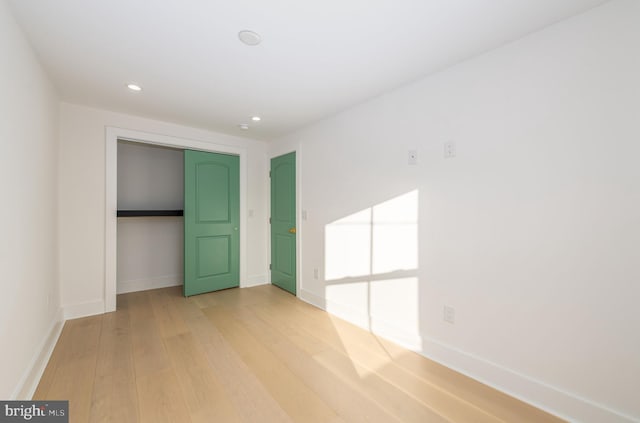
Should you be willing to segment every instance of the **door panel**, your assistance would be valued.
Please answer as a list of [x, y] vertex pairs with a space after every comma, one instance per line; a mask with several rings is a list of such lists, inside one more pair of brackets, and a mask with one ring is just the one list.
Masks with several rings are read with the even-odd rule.
[[271, 159], [271, 283], [296, 295], [296, 220], [295, 153], [289, 154]]
[[196, 219], [198, 223], [222, 223], [229, 222], [230, 218], [229, 210], [230, 206], [229, 200], [230, 182], [229, 167], [217, 163], [198, 163], [196, 166], [196, 211], [197, 209]]
[[280, 272], [289, 277], [294, 276], [295, 270], [294, 265], [295, 261], [291, 259], [295, 257], [295, 240], [292, 241], [291, 237], [287, 236], [276, 235], [275, 247], [276, 253], [274, 267], [276, 271]]
[[224, 235], [222, 236], [197, 237], [197, 269], [198, 267], [197, 277], [200, 278], [223, 275], [230, 273], [231, 268], [230, 263], [230, 255], [229, 253], [232, 248], [229, 236]]
[[239, 157], [230, 155], [184, 150], [185, 170], [185, 188], [184, 217], [185, 232], [184, 247], [184, 295], [188, 296], [233, 287], [239, 286]]

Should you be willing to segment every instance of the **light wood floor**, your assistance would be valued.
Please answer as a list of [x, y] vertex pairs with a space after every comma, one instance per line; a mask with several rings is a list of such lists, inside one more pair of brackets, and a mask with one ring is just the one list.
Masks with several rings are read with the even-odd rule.
[[553, 417], [325, 313], [268, 284], [253, 288], [227, 290], [184, 299], [177, 287], [118, 296], [118, 312], [67, 321], [33, 399], [69, 400], [71, 422], [345, 422], [493, 422], [560, 421]]

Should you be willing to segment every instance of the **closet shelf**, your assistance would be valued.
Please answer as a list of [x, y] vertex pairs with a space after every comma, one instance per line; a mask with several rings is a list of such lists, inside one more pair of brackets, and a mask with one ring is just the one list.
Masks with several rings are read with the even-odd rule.
[[117, 210], [117, 217], [137, 217], [160, 216], [183, 216], [183, 210]]

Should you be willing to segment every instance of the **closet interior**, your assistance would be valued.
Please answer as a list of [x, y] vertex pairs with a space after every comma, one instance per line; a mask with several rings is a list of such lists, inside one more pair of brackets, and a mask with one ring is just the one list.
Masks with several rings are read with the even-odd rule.
[[117, 235], [117, 294], [179, 285], [183, 285], [183, 248], [184, 230], [183, 226], [184, 176], [184, 151], [177, 149], [127, 141], [118, 141], [117, 196], [118, 212]]

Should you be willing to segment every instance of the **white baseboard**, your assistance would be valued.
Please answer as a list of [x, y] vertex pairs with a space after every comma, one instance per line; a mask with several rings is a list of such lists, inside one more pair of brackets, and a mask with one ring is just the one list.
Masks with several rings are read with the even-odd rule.
[[369, 326], [369, 316], [342, 304], [337, 304], [309, 291], [301, 290], [299, 298], [304, 301], [326, 311], [355, 325], [361, 327], [456, 371], [543, 410], [569, 421], [577, 421], [586, 423], [613, 422], [627, 423], [640, 421], [638, 419], [576, 395], [565, 391], [469, 353], [462, 351], [433, 339], [403, 333], [392, 325], [372, 319]]
[[248, 276], [246, 282], [241, 284], [239, 285], [243, 288], [256, 286], [268, 284], [268, 279], [266, 275], [262, 274], [260, 275], [256, 275]]
[[374, 317], [371, 322], [371, 332], [381, 337], [391, 341], [411, 351], [419, 351], [423, 344], [423, 339], [419, 334], [409, 333], [386, 321], [383, 321]]
[[64, 325], [63, 311], [60, 307], [56, 313], [52, 322], [44, 338], [38, 347], [20, 381], [11, 396], [10, 400], [30, 400], [33, 396], [50, 358]]
[[119, 294], [156, 289], [182, 285], [183, 275], [168, 275], [159, 277], [122, 281], [117, 281], [117, 294]]
[[307, 290], [301, 289], [299, 298], [300, 299], [326, 311], [333, 315], [349, 322], [368, 331], [370, 330], [369, 323], [369, 319], [366, 313], [363, 313], [352, 308], [326, 299], [318, 295]]
[[[182, 285], [182, 275], [170, 275], [166, 276], [147, 279], [142, 279], [126, 281], [117, 281], [117, 294], [121, 294], [169, 287]], [[257, 286], [267, 284], [267, 279], [265, 275], [253, 275], [248, 277], [246, 281], [239, 285], [243, 288]]]
[[298, 298], [305, 302], [306, 302], [316, 307], [326, 311], [325, 300], [323, 297], [306, 290], [301, 289], [298, 294]]
[[64, 306], [64, 320], [67, 320], [84, 317], [101, 314], [105, 314], [105, 304], [103, 300], [97, 300], [95, 301], [77, 304], [67, 305]]
[[638, 422], [637, 419], [603, 405], [558, 388], [479, 357], [426, 337], [422, 350], [415, 351], [426, 357], [456, 371], [543, 410], [569, 421], [577, 421], [587, 423], [612, 422]]
[[422, 339], [419, 334], [409, 333], [389, 322], [375, 316], [371, 316], [344, 305], [325, 299], [318, 295], [303, 289], [300, 293], [300, 299], [326, 311], [333, 315], [391, 341], [405, 348], [415, 351], [421, 348], [422, 344]]

